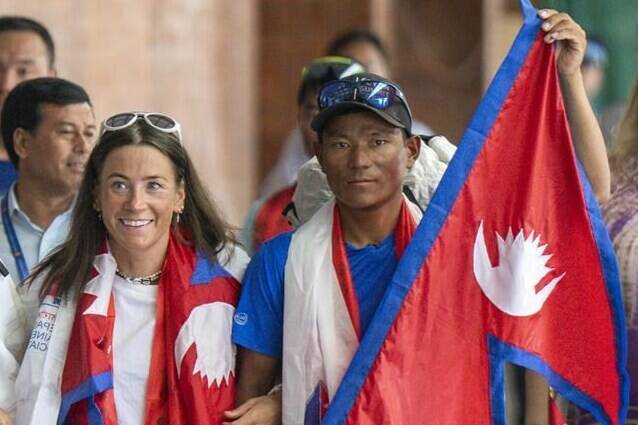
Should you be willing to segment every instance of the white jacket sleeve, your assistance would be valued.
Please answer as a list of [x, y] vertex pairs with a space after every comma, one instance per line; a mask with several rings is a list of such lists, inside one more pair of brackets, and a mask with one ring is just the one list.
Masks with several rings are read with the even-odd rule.
[[0, 408], [12, 415], [15, 408], [15, 396], [14, 385], [27, 337], [26, 322], [23, 305], [14, 283], [9, 275], [0, 275]]

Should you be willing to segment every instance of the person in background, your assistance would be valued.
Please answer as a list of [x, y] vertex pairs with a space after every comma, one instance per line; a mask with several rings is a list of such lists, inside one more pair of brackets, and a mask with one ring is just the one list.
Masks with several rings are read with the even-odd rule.
[[599, 40], [590, 36], [587, 40], [587, 44], [583, 61], [581, 68], [581, 72], [583, 76], [583, 80], [587, 96], [592, 101], [597, 97], [604, 86], [606, 69], [608, 61], [608, 52], [606, 46]]
[[235, 396], [235, 350], [231, 340], [232, 318], [248, 256], [235, 244], [229, 226], [224, 222], [207, 193], [183, 145], [179, 124], [171, 117], [158, 113], [126, 112], [111, 117], [103, 123], [101, 137], [90, 155], [73, 210], [73, 217], [68, 240], [36, 267], [21, 291], [21, 304], [9, 307], [18, 311], [13, 329], [2, 329], [0, 342], [24, 328], [22, 346], [27, 352], [13, 352], [0, 344], [0, 364], [21, 363], [19, 371], [0, 376], [0, 399], [6, 403], [0, 407], [12, 415], [17, 425], [88, 424], [97, 414], [108, 424], [178, 424], [219, 425], [223, 410], [233, 407]]
[[5, 100], [1, 117], [1, 133], [11, 161], [19, 172], [18, 179], [12, 185], [8, 193], [0, 199], [1, 210], [0, 255], [16, 284], [22, 282], [33, 268], [38, 263], [67, 238], [72, 208], [85, 167], [85, 163], [97, 137], [97, 131], [92, 104], [86, 91], [76, 84], [59, 78], [44, 77], [25, 81], [17, 85]]
[[[53, 40], [47, 29], [41, 24], [29, 18], [14, 16], [0, 16], [0, 111], [9, 92], [19, 83], [28, 79], [47, 76], [52, 77], [56, 75], [55, 65], [55, 49]], [[9, 158], [0, 135], [0, 196], [4, 196], [16, 178], [16, 170]]]
[[[348, 58], [336, 56], [326, 56], [314, 60], [302, 69], [302, 78], [297, 95], [298, 112], [297, 117], [298, 129], [301, 136], [301, 144], [305, 155], [308, 159], [313, 156], [314, 143], [316, 142], [316, 133], [310, 128], [310, 123], [318, 112], [317, 95], [319, 89], [324, 83], [363, 71], [363, 67], [358, 63]], [[296, 172], [295, 181], [266, 198], [259, 199], [252, 206], [242, 227], [241, 242], [249, 254], [255, 252], [264, 242], [281, 233], [293, 229], [282, 213], [290, 203], [296, 186]]]
[[[387, 49], [378, 35], [368, 29], [351, 29], [338, 35], [330, 42], [326, 51], [326, 55], [348, 57], [361, 64], [366, 71], [388, 78], [392, 77], [390, 57]], [[260, 197], [265, 197], [286, 186], [291, 184], [295, 181], [299, 168], [312, 157], [303, 148], [301, 133], [297, 127], [288, 137], [284, 143], [281, 153], [275, 165], [265, 178], [260, 190]], [[414, 119], [412, 133], [422, 135], [434, 135], [433, 131], [428, 125]]]
[[[366, 29], [352, 29], [337, 36], [330, 44], [327, 50], [328, 54], [335, 54], [352, 58], [360, 62], [368, 72], [373, 73], [391, 79], [392, 73], [391, 59], [388, 51], [378, 35], [371, 31]], [[412, 123], [411, 133], [419, 135], [434, 135], [433, 131], [427, 124], [415, 119]]]
[[365, 29], [355, 28], [344, 32], [337, 35], [329, 44], [327, 48], [327, 54], [332, 55], [338, 55], [355, 58], [365, 67], [367, 71], [390, 79], [392, 74], [391, 70], [389, 53], [378, 35], [369, 30]]
[[[638, 423], [638, 78], [637, 78], [629, 101], [625, 115], [620, 124], [617, 139], [610, 156], [612, 171], [612, 193], [608, 202], [603, 205], [603, 215], [616, 253], [623, 292], [628, 336], [628, 351], [627, 367], [631, 383], [627, 423]], [[573, 424], [582, 425], [594, 423], [591, 416], [578, 412]]]

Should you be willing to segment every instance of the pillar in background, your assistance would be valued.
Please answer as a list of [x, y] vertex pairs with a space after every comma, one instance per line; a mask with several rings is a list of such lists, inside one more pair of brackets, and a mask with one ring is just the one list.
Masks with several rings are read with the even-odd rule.
[[369, 27], [372, 14], [371, 0], [267, 0], [259, 2], [260, 35], [259, 40], [260, 69], [259, 106], [259, 176], [263, 178], [274, 164], [277, 159], [286, 137], [296, 127], [297, 117], [297, 107], [296, 96], [301, 77], [302, 67], [316, 57], [324, 55], [326, 46], [330, 39], [340, 32], [353, 27]]
[[484, 24], [482, 54], [483, 71], [482, 85], [485, 90], [505, 57], [511, 45], [523, 22], [523, 19], [518, 0], [483, 0], [483, 10], [482, 17]]
[[401, 84], [409, 100], [415, 117], [429, 125], [436, 133], [444, 135], [457, 144], [462, 134], [479, 102], [481, 95], [483, 24], [481, 17], [482, 1], [450, 0], [396, 0], [395, 15], [396, 41], [393, 46], [395, 77]]

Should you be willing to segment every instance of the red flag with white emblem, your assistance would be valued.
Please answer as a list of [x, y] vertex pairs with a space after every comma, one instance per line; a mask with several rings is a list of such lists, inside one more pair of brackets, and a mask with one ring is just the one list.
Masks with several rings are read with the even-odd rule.
[[553, 47], [543, 42], [536, 10], [523, 0], [525, 23], [463, 137], [458, 150], [399, 265], [388, 290], [326, 414], [324, 424], [505, 424], [504, 366], [509, 362], [535, 371], [544, 376], [558, 393], [593, 414], [601, 424], [622, 424], [626, 413], [628, 381], [624, 366], [626, 346], [619, 283], [612, 249], [589, 185], [576, 159], [557, 77]]

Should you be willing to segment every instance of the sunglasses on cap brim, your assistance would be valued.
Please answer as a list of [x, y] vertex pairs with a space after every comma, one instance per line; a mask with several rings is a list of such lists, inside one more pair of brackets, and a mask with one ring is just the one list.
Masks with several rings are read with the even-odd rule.
[[179, 123], [174, 119], [166, 114], [154, 112], [127, 112], [114, 115], [108, 118], [102, 123], [101, 130], [101, 134], [111, 131], [116, 131], [124, 129], [131, 126], [139, 120], [143, 120], [148, 125], [164, 133], [175, 134], [179, 142], [182, 143], [181, 127]]
[[342, 102], [353, 101], [357, 101], [362, 102], [376, 109], [383, 111], [396, 104], [401, 104], [409, 112], [409, 107], [400, 89], [394, 85], [386, 81], [366, 79], [361, 81], [343, 80], [337, 80], [327, 83], [321, 88], [318, 99], [319, 107], [322, 110]]

